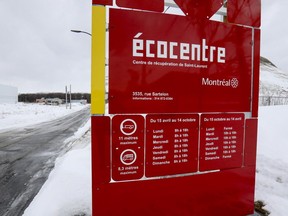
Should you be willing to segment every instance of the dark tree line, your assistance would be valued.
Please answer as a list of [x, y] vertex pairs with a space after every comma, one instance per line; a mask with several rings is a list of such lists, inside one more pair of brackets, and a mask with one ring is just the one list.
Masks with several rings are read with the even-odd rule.
[[[21, 102], [29, 102], [31, 103], [36, 102], [36, 99], [46, 98], [44, 99], [51, 98], [58, 98], [63, 100], [64, 102], [65, 100], [65, 93], [28, 93], [24, 94], [19, 94], [18, 97], [18, 101]], [[91, 95], [88, 93], [72, 93], [71, 95], [71, 99], [73, 100], [77, 100], [86, 99], [88, 104], [89, 103], [91, 102]], [[69, 93], [68, 95], [68, 102], [69, 100]]]

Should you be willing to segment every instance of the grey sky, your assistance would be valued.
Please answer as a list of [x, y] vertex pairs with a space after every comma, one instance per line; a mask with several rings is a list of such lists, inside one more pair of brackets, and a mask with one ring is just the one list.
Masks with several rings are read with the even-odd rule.
[[91, 39], [89, 35], [71, 33], [70, 29], [79, 29], [91, 32], [91, 1], [81, 0], [50, 0], [46, 1], [38, 0], [0, 0], [0, 83], [8, 85], [17, 86], [20, 92], [35, 92], [64, 91], [66, 85], [71, 84], [74, 91], [81, 92], [90, 92], [90, 55]]
[[286, 6], [288, 6], [288, 0], [262, 0], [262, 20], [261, 31], [262, 29], [261, 38], [261, 55], [271, 60], [278, 67], [284, 71], [288, 73], [288, 30], [287, 13]]
[[[45, 1], [41, 0], [0, 0], [0, 83], [8, 85], [17, 86], [20, 93], [29, 92], [37, 92], [64, 91], [66, 85], [72, 84], [72, 91], [77, 92], [90, 92], [90, 55], [91, 39], [89, 35], [71, 33], [70, 29], [78, 29], [91, 32], [91, 1], [83, 0], [49, 0]], [[288, 31], [288, 25], [286, 22], [286, 10], [287, 0], [262, 0], [262, 41], [261, 54], [269, 59], [284, 71], [288, 71], [288, 39], [287, 35]]]

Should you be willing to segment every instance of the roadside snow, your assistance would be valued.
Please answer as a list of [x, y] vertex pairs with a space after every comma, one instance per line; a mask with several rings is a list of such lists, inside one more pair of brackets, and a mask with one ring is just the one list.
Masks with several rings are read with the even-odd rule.
[[[84, 215], [88, 216], [92, 214], [92, 205], [91, 200], [92, 194], [91, 187], [92, 189], [91, 176], [91, 161], [90, 120], [87, 124], [78, 130], [73, 137], [79, 139], [73, 144], [75, 148], [62, 157], [57, 159], [54, 170], [50, 174], [48, 179], [30, 205], [24, 212], [23, 216], [65, 216]], [[85, 134], [83, 137], [79, 138], [79, 134]]]
[[[89, 119], [85, 125], [77, 130], [74, 134], [74, 135], [68, 138], [63, 142], [65, 143], [70, 143], [78, 141], [87, 133], [88, 133], [91, 127], [91, 122]], [[76, 147], [81, 144], [78, 143], [78, 145]], [[84, 143], [85, 145], [87, 144], [85, 143]]]
[[55, 119], [82, 109], [88, 105], [74, 104], [72, 105], [72, 109], [66, 109], [65, 105], [59, 106], [53, 106], [38, 104], [16, 103], [18, 104], [0, 104], [0, 130], [9, 129], [17, 127], [24, 127], [29, 125], [43, 122]]

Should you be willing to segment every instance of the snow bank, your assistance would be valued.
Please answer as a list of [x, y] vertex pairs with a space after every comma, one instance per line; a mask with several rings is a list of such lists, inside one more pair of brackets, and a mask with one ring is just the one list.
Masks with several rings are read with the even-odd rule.
[[267, 204], [264, 208], [270, 212], [271, 212], [271, 216], [287, 216], [288, 198], [288, 173], [287, 171], [288, 163], [270, 158], [270, 157], [262, 155], [258, 155], [257, 162], [256, 185], [256, 195], [255, 199], [265, 201], [263, 202]]
[[25, 211], [23, 216], [63, 216], [86, 215], [88, 216], [92, 214], [92, 205], [91, 201], [92, 193], [91, 189], [92, 185], [91, 180], [91, 154], [90, 127], [87, 127], [88, 124], [79, 130], [78, 135], [84, 131], [85, 136], [81, 138], [75, 143], [78, 148], [69, 152], [61, 158], [57, 159], [54, 170], [50, 174], [48, 179], [30, 205]]
[[288, 106], [267, 106], [265, 107], [260, 107], [259, 111], [258, 142], [258, 152], [257, 150], [258, 155], [263, 155], [267, 156], [272, 159], [279, 160], [288, 163], [288, 159], [287, 155], [288, 151], [288, 131], [287, 127], [288, 121]]
[[53, 106], [38, 104], [34, 104], [19, 103], [15, 104], [0, 104], [0, 130], [9, 129], [17, 127], [22, 127], [51, 120], [56, 119], [60, 117], [74, 112], [82, 109], [88, 105], [73, 104], [72, 109], [66, 109], [65, 105], [59, 106]]
[[288, 106], [271, 106], [269, 107], [260, 107], [259, 117], [258, 138], [257, 163], [256, 186], [256, 200], [261, 200], [268, 204], [264, 207], [271, 212], [271, 216], [287, 216], [288, 198], [288, 159], [287, 155], [288, 149], [288, 132], [287, 128], [288, 116]]
[[[89, 119], [84, 126], [78, 129], [74, 134], [74, 135], [68, 138], [63, 142], [66, 143], [71, 143], [81, 140], [82, 136], [83, 138], [85, 134], [88, 133], [91, 127], [91, 120]], [[78, 143], [75, 147], [79, 146], [80, 145], [81, 147], [81, 144]], [[85, 143], [84, 143], [85, 145], [87, 144]]]

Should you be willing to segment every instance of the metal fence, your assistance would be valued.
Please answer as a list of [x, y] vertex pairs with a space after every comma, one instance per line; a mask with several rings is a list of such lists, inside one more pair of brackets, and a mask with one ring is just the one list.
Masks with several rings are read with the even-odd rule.
[[283, 105], [288, 105], [288, 97], [284, 97], [270, 96], [259, 96], [259, 105], [262, 106], [266, 106]]

